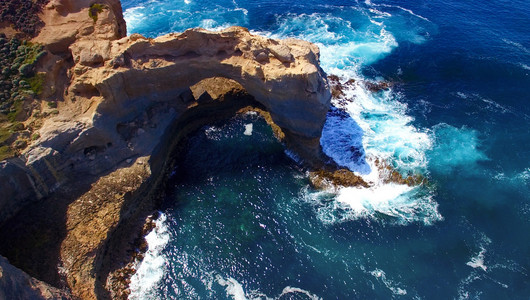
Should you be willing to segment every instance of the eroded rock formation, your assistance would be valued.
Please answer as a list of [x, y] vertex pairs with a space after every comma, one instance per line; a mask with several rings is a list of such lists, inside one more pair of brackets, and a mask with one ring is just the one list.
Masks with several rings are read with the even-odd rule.
[[0, 162], [0, 224], [4, 223], [29, 204], [51, 208], [61, 202], [60, 218], [54, 224], [64, 233], [56, 252], [67, 284], [74, 295], [86, 299], [105, 298], [127, 295], [108, 291], [121, 286], [112, 274], [120, 267], [119, 263], [131, 248], [131, 232], [138, 232], [149, 211], [154, 208], [157, 187], [161, 185], [169, 165], [167, 158], [186, 134], [209, 122], [225, 118], [248, 106], [257, 107], [265, 114], [277, 133], [291, 149], [307, 162], [315, 165], [322, 164], [319, 139], [331, 98], [325, 74], [319, 66], [319, 50], [314, 44], [294, 39], [276, 40], [250, 34], [245, 28], [234, 27], [218, 32], [195, 29], [151, 39], [135, 34], [127, 37], [119, 0], [100, 1], [101, 6], [91, 9], [92, 1], [51, 0], [41, 16], [45, 26], [33, 41], [44, 45], [49, 52], [37, 71], [46, 73], [43, 98], [58, 102], [58, 114], [44, 120], [38, 136], [20, 157]]

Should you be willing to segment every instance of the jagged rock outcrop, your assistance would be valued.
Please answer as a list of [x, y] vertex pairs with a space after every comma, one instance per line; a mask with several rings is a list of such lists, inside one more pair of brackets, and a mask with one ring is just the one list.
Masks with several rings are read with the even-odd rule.
[[98, 1], [102, 5], [91, 11], [92, 0], [50, 0], [41, 17], [46, 25], [33, 41], [44, 45], [49, 52], [37, 71], [46, 73], [43, 97], [58, 102], [58, 115], [45, 119], [39, 132], [39, 136], [20, 157], [0, 162], [0, 225], [23, 208], [40, 199], [53, 200], [54, 191], [68, 188], [73, 197], [65, 210], [66, 234], [58, 253], [68, 285], [74, 295], [85, 299], [110, 298], [107, 276], [115, 270], [114, 263], [129, 245], [127, 239], [136, 223], [145, 219], [145, 211], [153, 208], [153, 189], [161, 182], [168, 167], [166, 159], [176, 145], [187, 133], [208, 122], [229, 116], [245, 106], [259, 107], [275, 127], [275, 131], [298, 156], [315, 165], [322, 164], [319, 139], [331, 98], [325, 74], [319, 66], [319, 50], [314, 44], [295, 39], [279, 40], [253, 35], [243, 27], [232, 27], [216, 33], [197, 28], [152, 39], [135, 34], [127, 37], [119, 0]]

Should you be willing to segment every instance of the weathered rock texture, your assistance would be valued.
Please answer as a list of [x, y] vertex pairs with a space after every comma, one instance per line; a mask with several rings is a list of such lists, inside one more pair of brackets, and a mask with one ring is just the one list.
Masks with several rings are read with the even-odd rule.
[[46, 25], [33, 41], [44, 44], [49, 53], [38, 71], [47, 72], [43, 98], [58, 101], [58, 115], [45, 120], [39, 132], [40, 137], [31, 144], [21, 157], [0, 162], [0, 225], [24, 208], [38, 200], [53, 208], [55, 198], [68, 194], [72, 199], [64, 200], [64, 216], [54, 223], [65, 235], [56, 254], [63, 268], [67, 285], [74, 295], [84, 299], [107, 298], [121, 293], [109, 292], [112, 287], [119, 286], [110, 275], [120, 267], [119, 262], [131, 247], [131, 232], [141, 231], [141, 224], [156, 202], [156, 192], [169, 168], [168, 156], [175, 152], [180, 141], [190, 132], [209, 122], [232, 116], [240, 109], [250, 106], [260, 108], [275, 127], [275, 131], [297, 155], [316, 166], [321, 163], [319, 139], [331, 98], [325, 74], [319, 66], [319, 50], [314, 44], [295, 39], [275, 40], [250, 34], [245, 28], [234, 27], [218, 32], [195, 29], [151, 39], [135, 34], [127, 37], [119, 0], [100, 1], [104, 6], [95, 19], [88, 16], [92, 1], [78, 0], [51, 0], [40, 17]]

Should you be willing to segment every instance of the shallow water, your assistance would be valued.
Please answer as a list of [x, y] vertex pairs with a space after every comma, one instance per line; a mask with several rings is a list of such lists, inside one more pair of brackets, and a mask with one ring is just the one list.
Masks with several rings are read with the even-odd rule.
[[[362, 175], [373, 187], [366, 189], [311, 190], [307, 177], [283, 150], [264, 121], [253, 114], [202, 129], [193, 137], [184, 160], [177, 169], [156, 230], [148, 238], [150, 250], [132, 281], [133, 299], [177, 298], [202, 299], [314, 299], [418, 298], [425, 299], [527, 299], [530, 295], [530, 117], [528, 89], [530, 85], [530, 4], [526, 1], [467, 2], [457, 1], [311, 1], [295, 2], [261, 1], [123, 0], [129, 33], [138, 32], [151, 37], [196, 26], [217, 29], [230, 25], [246, 26], [254, 32], [277, 38], [298, 37], [317, 43], [321, 49], [321, 63], [326, 73], [340, 75], [341, 81], [356, 80], [342, 101], [334, 100], [322, 137], [323, 150], [341, 164]], [[426, 179], [421, 185], [410, 187], [386, 182], [375, 161], [384, 161], [406, 175], [420, 175]], [[394, 84], [390, 90], [377, 93], [367, 91], [364, 80], [391, 80]]]

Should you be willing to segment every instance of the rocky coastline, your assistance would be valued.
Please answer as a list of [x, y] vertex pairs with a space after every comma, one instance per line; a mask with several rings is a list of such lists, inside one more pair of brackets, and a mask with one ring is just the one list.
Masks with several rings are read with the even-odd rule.
[[[92, 1], [52, 0], [43, 6], [39, 15], [42, 25], [33, 38], [4, 23], [0, 30], [9, 39], [16, 37], [43, 48], [44, 52], [32, 66], [32, 71], [42, 78], [40, 90], [25, 102], [25, 115], [18, 122], [31, 129], [30, 136], [13, 157], [0, 161], [0, 239], [13, 241], [0, 247], [0, 251], [16, 266], [49, 285], [49, 294], [39, 292], [42, 299], [94, 299], [127, 298], [128, 265], [141, 248], [146, 223], [155, 210], [174, 157], [181, 151], [187, 135], [204, 125], [229, 118], [242, 111], [254, 110], [260, 112], [272, 127], [277, 137], [311, 169], [332, 172], [337, 169], [321, 151], [319, 139], [330, 103], [331, 95], [326, 75], [319, 65], [319, 49], [313, 44], [296, 39], [276, 40], [250, 34], [245, 28], [232, 27], [216, 33], [197, 28], [152, 39], [135, 34], [127, 36], [119, 0]], [[10, 280], [6, 270], [0, 280]], [[36, 291], [28, 283], [27, 291]]]
[[[320, 137], [332, 97], [345, 102], [343, 89], [356, 83], [352, 80], [343, 82], [336, 76], [327, 76], [319, 65], [319, 48], [312, 43], [295, 39], [277, 40], [251, 34], [246, 28], [233, 27], [217, 32], [197, 28], [152, 39], [136, 34], [127, 37], [120, 0], [41, 0], [19, 2], [37, 12], [38, 20], [23, 13], [0, 21], [2, 64], [10, 64], [5, 69], [0, 117], [0, 239], [10, 243], [0, 243], [0, 257], [0, 287], [9, 295], [29, 295], [36, 299], [126, 299], [135, 261], [141, 258], [145, 248], [144, 236], [151, 228], [170, 173], [180, 152], [185, 149], [187, 136], [203, 126], [227, 119], [250, 110], [259, 113], [272, 128], [275, 135], [299, 160], [316, 188], [329, 188], [335, 186], [370, 186], [362, 178], [336, 164], [321, 151]], [[412, 185], [424, 179], [403, 176], [381, 161], [379, 166], [391, 181]], [[373, 93], [389, 88], [391, 83], [363, 82]], [[20, 11], [15, 2], [9, 0], [8, 10]]]

